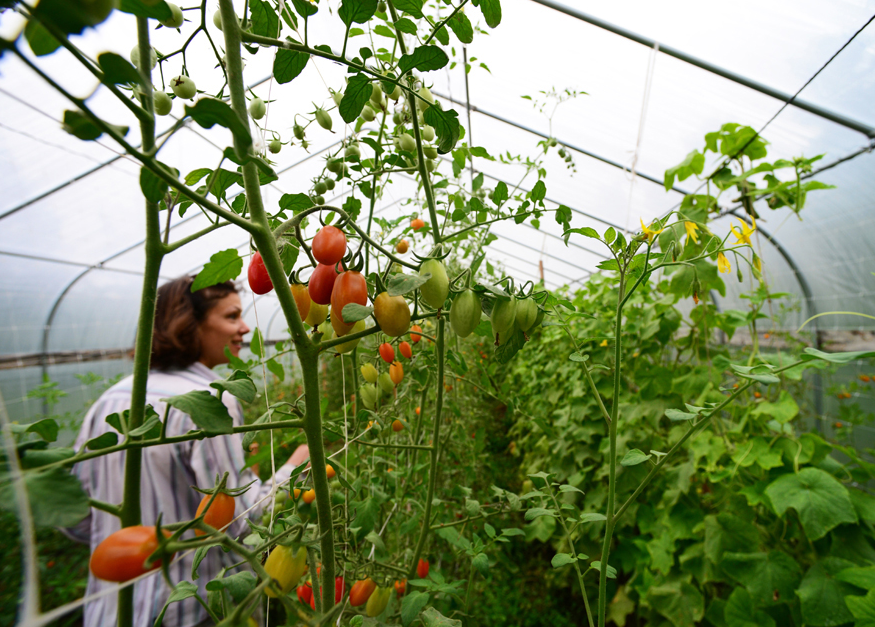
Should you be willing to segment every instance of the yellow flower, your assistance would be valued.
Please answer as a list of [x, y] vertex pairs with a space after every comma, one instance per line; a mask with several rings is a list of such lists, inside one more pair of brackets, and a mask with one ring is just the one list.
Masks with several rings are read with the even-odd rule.
[[698, 237], [696, 233], [699, 227], [695, 222], [685, 221], [684, 225], [687, 235], [694, 243], [698, 244]]
[[730, 226], [733, 233], [737, 239], [737, 244], [744, 244], [751, 245], [750, 236], [756, 229], [755, 219], [751, 215], [752, 227], [750, 227], [742, 220], [740, 226], [741, 232], [737, 231], [734, 225]]
[[600, 343], [600, 347], [607, 347], [608, 345], [608, 343], [607, 338]]
[[661, 233], [664, 229], [655, 230], [651, 229], [644, 225], [643, 220], [644, 219], [640, 219], [643, 234], [647, 237], [648, 241], [652, 241], [653, 237]]
[[718, 269], [720, 273], [726, 273], [731, 272], [731, 267], [730, 263], [724, 254], [722, 252], [718, 254], [717, 265], [718, 263]]

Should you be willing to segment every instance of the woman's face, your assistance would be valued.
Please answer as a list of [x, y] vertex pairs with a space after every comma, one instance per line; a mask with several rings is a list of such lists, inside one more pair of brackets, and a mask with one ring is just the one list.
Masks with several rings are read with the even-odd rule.
[[242, 315], [242, 306], [240, 298], [237, 293], [231, 293], [215, 303], [199, 326], [201, 346], [201, 355], [199, 361], [209, 368], [213, 368], [217, 365], [229, 363], [224, 351], [226, 346], [234, 357], [238, 356], [242, 345], [243, 338], [250, 330], [243, 320]]

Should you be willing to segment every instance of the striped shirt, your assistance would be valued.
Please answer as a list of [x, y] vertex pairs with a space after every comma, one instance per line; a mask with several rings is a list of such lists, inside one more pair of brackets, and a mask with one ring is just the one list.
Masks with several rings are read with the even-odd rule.
[[[272, 482], [261, 483], [250, 469], [246, 468], [240, 433], [171, 444], [142, 448], [141, 505], [143, 525], [153, 525], [161, 513], [165, 524], [193, 519], [203, 495], [190, 488], [194, 485], [206, 489], [215, 486], [216, 476], [228, 471], [227, 487], [234, 488], [256, 480], [247, 492], [235, 500], [237, 514], [249, 508], [269, 494]], [[121, 451], [75, 464], [73, 471], [90, 497], [109, 503], [121, 503], [123, 496], [125, 451]], [[197, 362], [183, 370], [149, 372], [146, 401], [163, 418], [166, 406], [160, 399], [198, 390], [216, 391], [208, 385], [219, 377], [204, 365]], [[133, 377], [128, 377], [105, 392], [86, 415], [74, 448], [80, 451], [87, 441], [114, 429], [104, 421], [107, 416], [130, 408]], [[172, 592], [157, 569], [154, 574], [134, 585], [134, 627], [151, 627]], [[90, 515], [74, 528], [65, 530], [73, 539], [90, 544], [92, 552], [101, 541], [120, 528], [119, 518], [92, 508]], [[170, 605], [162, 623], [166, 627], [186, 627], [196, 625], [208, 618], [206, 611], [193, 597]], [[84, 627], [111, 625], [116, 623], [117, 594], [105, 594], [85, 605]], [[205, 586], [221, 569], [239, 561], [235, 555], [213, 547], [198, 568], [199, 577], [196, 581], [201, 598], [207, 601]], [[182, 435], [197, 428], [189, 416], [172, 407], [167, 416], [167, 436]], [[174, 585], [183, 580], [190, 580], [194, 556], [193, 552], [169, 565], [169, 574]], [[243, 424], [242, 408], [234, 397], [225, 392], [222, 399], [237, 426]], [[89, 575], [87, 596], [118, 584], [101, 581]], [[226, 531], [235, 538], [249, 529], [243, 518], [232, 524]], [[295, 466], [287, 463], [276, 472], [277, 483], [286, 482]], [[263, 507], [259, 504], [248, 514], [253, 517], [261, 515]], [[268, 498], [262, 505], [271, 505]]]

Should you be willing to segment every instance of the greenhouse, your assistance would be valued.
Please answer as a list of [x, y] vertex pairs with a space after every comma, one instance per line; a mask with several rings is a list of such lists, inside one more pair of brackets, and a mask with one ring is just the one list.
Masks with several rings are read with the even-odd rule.
[[875, 229], [875, 1], [737, 3], [511, 0], [220, 0], [180, 6], [164, 0], [11, 0], [0, 5], [0, 303], [0, 423], [2, 427], [0, 623], [22, 625], [313, 625], [862, 626], [875, 624]]

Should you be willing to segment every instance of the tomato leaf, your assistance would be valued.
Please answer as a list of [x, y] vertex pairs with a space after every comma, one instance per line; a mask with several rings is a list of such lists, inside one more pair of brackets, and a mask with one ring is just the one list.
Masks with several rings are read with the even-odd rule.
[[208, 129], [217, 124], [229, 129], [240, 144], [247, 148], [252, 145], [252, 140], [248, 125], [241, 120], [228, 104], [221, 100], [209, 97], [203, 97], [193, 106], [185, 105], [185, 114], [189, 116], [202, 127]]
[[552, 567], [555, 569], [575, 562], [578, 559], [569, 554], [563, 553], [557, 553], [551, 560]]
[[38, 57], [45, 56], [54, 52], [60, 47], [60, 43], [37, 19], [33, 19], [27, 22], [24, 32], [25, 38], [34, 54]]
[[425, 4], [425, 0], [398, 0], [392, 3], [398, 11], [403, 11], [410, 14], [417, 19], [422, 19], [422, 5]]
[[[299, 76], [309, 61], [310, 55], [301, 51], [277, 48], [276, 54], [273, 65], [273, 71], [276, 81], [280, 84], [284, 84], [290, 82], [298, 76]], [[288, 40], [294, 43], [299, 43], [289, 37]], [[303, 3], [310, 7], [308, 3]]]
[[376, 12], [378, 4], [378, 0], [343, 0], [338, 10], [338, 15], [348, 28], [353, 23], [364, 24], [370, 20]]
[[[103, 134], [103, 130], [89, 118], [84, 114], [78, 111], [66, 110], [64, 112], [62, 129], [70, 134], [84, 141], [92, 141], [97, 139]], [[106, 125], [120, 135], [125, 136], [130, 128], [124, 126], [119, 126], [106, 123]]]
[[234, 370], [227, 378], [211, 382], [209, 386], [219, 390], [226, 391], [246, 403], [250, 403], [256, 398], [257, 392], [256, 386], [246, 371]]
[[356, 322], [360, 320], [363, 320], [373, 313], [373, 307], [365, 306], [355, 303], [350, 303], [345, 305], [342, 311], [342, 317], [345, 322]]
[[867, 359], [875, 357], [875, 351], [846, 352], [838, 353], [826, 353], [810, 347], [805, 349], [806, 354], [801, 356], [801, 359], [806, 360], [819, 359], [833, 363], [841, 364], [845, 364], [855, 360], [863, 359]]
[[252, 27], [252, 32], [255, 34], [273, 38], [279, 36], [279, 20], [275, 11], [271, 5], [263, 0], [250, 0], [249, 4]]
[[[181, 581], [175, 586], [163, 608], [155, 622], [156, 626], [163, 624], [163, 618], [170, 604], [176, 602], [184, 600], [196, 596], [198, 590], [197, 585], [187, 581]], [[210, 547], [201, 547], [197, 549], [204, 556]], [[197, 578], [194, 571], [193, 569], [193, 578]], [[199, 563], [200, 559], [195, 561]], [[197, 564], [193, 567], [196, 569]]]
[[295, 215], [314, 206], [312, 199], [307, 194], [299, 193], [297, 194], [284, 194], [279, 201], [279, 206], [282, 211], [291, 211]]
[[449, 63], [449, 59], [446, 53], [440, 47], [433, 45], [425, 45], [417, 48], [411, 53], [402, 55], [398, 65], [399, 71], [402, 75], [413, 69], [423, 72], [438, 70], [444, 67]]
[[489, 27], [494, 29], [500, 24], [502, 17], [500, 2], [500, 0], [480, 0], [480, 8], [486, 22]]
[[161, 21], [171, 19], [172, 13], [166, 2], [163, 0], [152, 1], [140, 0], [121, 0], [119, 7], [120, 11], [142, 17], [150, 18]]
[[409, 34], [416, 35], [418, 31], [415, 23], [407, 18], [400, 18], [394, 25], [397, 31]]
[[52, 442], [56, 441], [59, 430], [59, 426], [57, 422], [49, 417], [35, 422], [31, 424], [27, 427], [26, 432], [35, 433], [44, 440], [48, 442]]
[[489, 561], [487, 555], [484, 553], [479, 553], [472, 561], [472, 566], [480, 572], [484, 577], [488, 576], [489, 570]]
[[506, 184], [501, 180], [496, 186], [493, 192], [492, 200], [495, 205], [499, 206], [505, 202], [508, 198], [508, 189]]
[[161, 399], [173, 407], [189, 415], [194, 423], [200, 428], [209, 433], [227, 434], [233, 432], [233, 421], [226, 406], [217, 398], [205, 390], [196, 390], [185, 394]]
[[209, 591], [227, 590], [230, 594], [235, 603], [241, 603], [255, 587], [256, 583], [255, 575], [249, 571], [244, 571], [222, 578], [213, 579], [205, 587]]
[[[612, 579], [616, 578], [617, 571], [615, 567], [608, 565], [607, 568], [607, 577]], [[601, 571], [601, 562], [597, 560], [598, 561], [594, 561], [590, 564], [590, 568], [599, 572]]]
[[232, 248], [216, 253], [211, 256], [210, 260], [197, 275], [191, 287], [192, 292], [230, 280], [236, 279], [241, 273], [243, 266], [243, 260], [239, 255], [237, 250]]
[[401, 603], [401, 615], [402, 623], [405, 627], [411, 623], [419, 614], [429, 601], [429, 594], [417, 591], [410, 591], [403, 599]]
[[318, 12], [318, 6], [305, 0], [292, 0], [295, 9], [300, 16], [306, 18]]
[[264, 347], [262, 334], [260, 328], [256, 327], [253, 333], [252, 338], [250, 342], [250, 349], [252, 353], [259, 357], [263, 357], [264, 353]]
[[429, 106], [424, 115], [425, 122], [434, 128], [439, 140], [438, 149], [438, 154], [447, 154], [451, 152], [460, 138], [460, 126], [458, 120], [458, 113], [454, 110], [443, 111], [439, 102], [435, 102], [435, 104]]
[[555, 510], [540, 507], [530, 508], [530, 509], [526, 511], [525, 516], [525, 520], [530, 521], [542, 516], [546, 516], [555, 517], [556, 514]]
[[697, 414], [693, 413], [684, 412], [677, 409], [671, 408], [666, 410], [665, 414], [672, 422], [686, 421], [695, 419]]
[[99, 436], [88, 440], [85, 445], [88, 450], [98, 450], [116, 445], [118, 442], [118, 435], [113, 432], [107, 432]]
[[347, 123], [353, 122], [361, 113], [366, 102], [367, 103], [373, 91], [372, 85], [368, 78], [363, 73], [359, 73], [350, 78], [339, 106], [339, 112], [343, 120]]
[[472, 43], [474, 34], [473, 27], [469, 19], [464, 12], [460, 12], [455, 13], [450, 19], [448, 23], [450, 27], [461, 42], [467, 44]]
[[623, 467], [631, 467], [645, 462], [651, 459], [651, 455], [645, 454], [640, 449], [632, 449], [627, 451], [620, 463]]
[[524, 347], [526, 342], [525, 335], [517, 329], [514, 329], [512, 336], [503, 344], [495, 350], [496, 358], [500, 364], [508, 363], [516, 354], [516, 353]]
[[426, 283], [431, 277], [431, 273], [427, 272], [422, 275], [395, 274], [391, 276], [388, 283], [387, 290], [388, 295], [393, 297], [403, 295], [413, 291]]
[[[79, 479], [62, 468], [56, 467], [47, 471], [29, 472], [23, 476], [24, 486], [27, 492], [34, 524], [47, 527], [73, 527], [90, 513], [88, 497], [83, 490]], [[17, 502], [14, 489], [14, 481], [5, 481], [0, 490], [0, 508], [13, 513], [17, 512]]]
[[112, 84], [139, 84], [140, 80], [140, 75], [136, 68], [129, 62], [118, 54], [107, 52], [99, 55], [97, 59], [100, 67], [104, 74], [105, 81]]
[[591, 522], [601, 522], [607, 519], [605, 515], [598, 513], [584, 513], [579, 517], [579, 522], [583, 524]]

